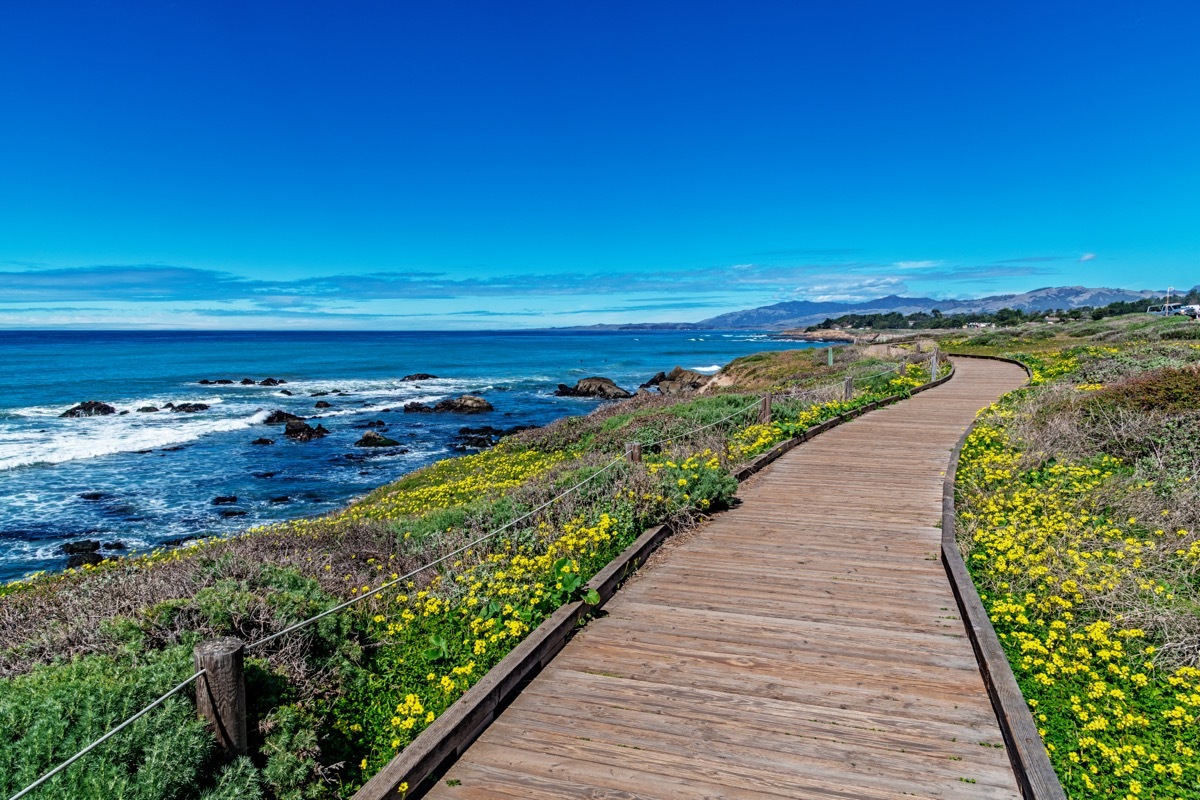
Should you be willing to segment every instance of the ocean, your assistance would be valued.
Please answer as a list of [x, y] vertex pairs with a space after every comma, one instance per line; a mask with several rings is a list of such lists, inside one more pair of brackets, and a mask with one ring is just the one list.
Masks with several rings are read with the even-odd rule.
[[[0, 582], [66, 566], [63, 543], [86, 538], [104, 543], [102, 554], [134, 554], [180, 538], [229, 534], [254, 525], [326, 512], [430, 462], [458, 454], [459, 428], [533, 426], [592, 410], [599, 400], [553, 396], [557, 385], [599, 374], [629, 390], [676, 365], [711, 373], [733, 358], [753, 352], [810, 346], [753, 332], [636, 331], [408, 332], [0, 332]], [[467, 393], [484, 396], [496, 410], [478, 415], [401, 413], [405, 402], [429, 403]], [[330, 435], [307, 443], [285, 439], [282, 426], [263, 424], [273, 410], [282, 410], [324, 425]], [[95, 399], [125, 414], [62, 419], [69, 407]], [[368, 423], [401, 446], [381, 450], [354, 447]], [[204, 403], [207, 411], [139, 413], [143, 407], [169, 404]], [[412, 373], [432, 373], [437, 379], [402, 381]], [[233, 384], [203, 386], [199, 381], [225, 379]], [[276, 386], [259, 385], [267, 377], [287, 382]], [[261, 437], [275, 440], [273, 445], [251, 444]]]

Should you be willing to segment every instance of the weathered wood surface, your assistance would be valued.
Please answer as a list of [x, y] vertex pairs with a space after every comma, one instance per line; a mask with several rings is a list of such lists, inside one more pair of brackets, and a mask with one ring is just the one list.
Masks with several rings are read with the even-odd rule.
[[939, 557], [942, 480], [950, 452], [978, 409], [1025, 381], [1023, 372], [1010, 364], [962, 359], [954, 381], [847, 423], [791, 451], [739, 491], [745, 503], [674, 546], [627, 585], [498, 718], [426, 796], [438, 798], [1017, 798], [1019, 793], [992, 708]]
[[194, 661], [197, 671], [205, 670], [196, 681], [196, 704], [198, 714], [209, 722], [220, 746], [233, 754], [244, 755], [248, 752], [247, 707], [244, 674], [244, 642], [234, 637], [223, 637], [198, 644], [194, 650]]

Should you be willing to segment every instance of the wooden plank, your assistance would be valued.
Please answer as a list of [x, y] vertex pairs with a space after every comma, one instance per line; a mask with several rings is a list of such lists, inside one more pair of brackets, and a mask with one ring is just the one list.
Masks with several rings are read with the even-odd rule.
[[873, 712], [841, 706], [824, 706], [785, 701], [763, 696], [676, 685], [670, 687], [612, 675], [568, 670], [556, 665], [556, 680], [533, 687], [516, 702], [552, 704], [560, 697], [578, 701], [632, 708], [669, 716], [682, 715], [717, 719], [736, 718], [765, 731], [806, 729], [833, 731], [845, 736], [865, 731], [900, 748], [909, 747], [923, 750], [930, 746], [942, 747], [952, 754], [977, 756], [981, 741], [980, 730], [957, 720], [945, 722]]
[[[543, 707], [522, 709], [521, 723], [542, 734], [583, 737], [593, 741], [644, 750], [667, 752], [690, 760], [697, 758], [697, 742], [704, 742], [700, 757], [759, 771], [774, 770], [782, 776], [820, 776], [837, 783], [848, 764], [866, 785], [888, 790], [898, 781], [927, 789], [936, 784], [944, 791], [954, 788], [963, 776], [962, 760], [952, 760], [940, 745], [893, 740], [891, 747], [879, 746], [881, 738], [868, 731], [848, 731], [840, 735], [828, 727], [818, 736], [798, 725], [788, 729], [764, 729], [745, 724], [744, 720], [714, 720], [691, 715], [667, 715], [636, 709], [560, 701], [561, 705], [552, 713]], [[972, 779], [1003, 788], [1011, 784], [1011, 769], [1003, 757], [990, 765], [971, 762]]]

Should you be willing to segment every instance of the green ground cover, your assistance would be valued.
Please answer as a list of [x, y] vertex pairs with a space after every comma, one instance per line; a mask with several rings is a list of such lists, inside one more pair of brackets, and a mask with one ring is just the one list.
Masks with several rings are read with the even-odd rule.
[[958, 542], [1069, 797], [1200, 798], [1200, 505], [1200, 349], [1188, 342], [1197, 326], [1182, 319], [1157, 319], [1136, 315], [1104, 322], [993, 333], [945, 344], [946, 349], [1010, 355], [1033, 367], [1031, 386], [1011, 393], [982, 413], [963, 450], [958, 473]]

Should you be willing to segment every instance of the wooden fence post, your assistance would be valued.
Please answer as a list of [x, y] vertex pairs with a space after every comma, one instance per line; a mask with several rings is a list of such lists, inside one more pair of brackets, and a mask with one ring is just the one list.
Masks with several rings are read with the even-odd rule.
[[854, 391], [854, 379], [850, 376], [846, 376], [844, 383], [844, 399], [849, 400], [853, 397]]
[[640, 442], [628, 442], [626, 445], [626, 457], [629, 462], [634, 463], [638, 463], [642, 461], [642, 446]]
[[220, 746], [234, 754], [245, 755], [248, 751], [246, 694], [243, 670], [244, 642], [234, 637], [223, 637], [198, 644], [194, 651], [194, 660], [197, 671], [206, 670], [196, 681], [196, 703], [199, 714], [210, 722]]
[[758, 422], [765, 425], [771, 423], [772, 411], [772, 395], [768, 392], [762, 398], [759, 411]]

